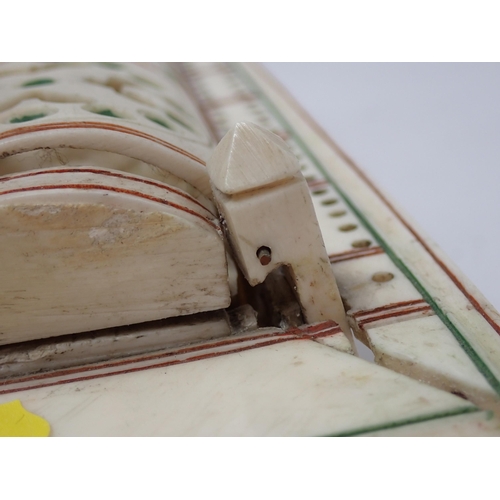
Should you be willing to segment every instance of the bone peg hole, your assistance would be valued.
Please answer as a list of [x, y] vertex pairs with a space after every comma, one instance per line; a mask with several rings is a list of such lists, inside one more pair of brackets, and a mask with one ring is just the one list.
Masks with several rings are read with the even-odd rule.
[[329, 213], [329, 216], [332, 217], [340, 217], [346, 215], [347, 212], [344, 210], [337, 210], [339, 211], [334, 211]]
[[373, 273], [372, 280], [379, 283], [387, 282], [393, 279], [395, 275], [389, 272], [378, 272], [374, 274]]
[[366, 248], [371, 246], [371, 241], [366, 239], [360, 239], [362, 240], [357, 240], [353, 242], [352, 242], [351, 246], [354, 248]]
[[257, 250], [256, 254], [261, 264], [261, 265], [266, 266], [271, 262], [272, 258], [271, 250], [269, 247], [263, 246]]
[[357, 225], [353, 224], [344, 224], [338, 228], [340, 231], [345, 232], [353, 231], [353, 230], [357, 229]]
[[327, 206], [335, 204], [339, 201], [338, 200], [333, 198], [331, 198], [329, 199], [323, 200], [321, 203], [322, 205]]

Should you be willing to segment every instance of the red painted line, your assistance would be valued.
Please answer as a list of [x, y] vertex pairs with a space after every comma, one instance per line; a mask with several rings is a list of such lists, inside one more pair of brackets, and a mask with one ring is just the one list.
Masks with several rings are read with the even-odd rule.
[[21, 378], [6, 380], [0, 382], [0, 386], [10, 385], [25, 382], [65, 376], [111, 368], [115, 368], [120, 366], [137, 364], [138, 363], [157, 360], [221, 347], [273, 337], [291, 337], [285, 332], [274, 333], [250, 337], [233, 339], [229, 338], [221, 341], [208, 344], [203, 344], [156, 354], [147, 355], [135, 358], [130, 358], [104, 363], [90, 365], [69, 369], [64, 369]]
[[328, 135], [300, 105], [284, 86], [282, 86], [276, 79], [260, 66], [255, 66], [263, 79], [276, 88], [309, 126], [333, 148], [356, 173], [377, 195], [380, 199], [396, 217], [419, 242], [433, 259], [447, 275], [473, 306], [498, 334], [500, 334], [500, 325], [495, 322], [471, 293], [467, 290], [465, 286], [440, 258], [435, 253], [424, 240], [415, 230], [398, 212], [382, 193], [366, 175], [355, 163]]
[[76, 382], [141, 371], [149, 369], [160, 368], [207, 359], [224, 355], [232, 354], [294, 340], [311, 340], [326, 336], [330, 336], [340, 331], [338, 325], [332, 321], [328, 321], [315, 325], [292, 329], [285, 332], [278, 332], [237, 339], [231, 339], [210, 344], [201, 345], [161, 354], [110, 363], [54, 372], [2, 382], [0, 385], [4, 386], [53, 378], [62, 376], [88, 372], [131, 364], [174, 356], [220, 346], [225, 346], [233, 344], [248, 342], [252, 340], [262, 340], [270, 337], [272, 339], [233, 349], [196, 355], [182, 360], [172, 360], [140, 367], [130, 368], [103, 373], [91, 374], [84, 376], [21, 387], [3, 389], [0, 394], [5, 394]]
[[110, 368], [142, 362], [151, 361], [195, 352], [223, 347], [230, 345], [261, 340], [274, 337], [279, 338], [285, 338], [285, 340], [302, 339], [300, 338], [308, 339], [309, 335], [320, 334], [326, 329], [335, 330], [339, 328], [335, 322], [331, 321], [327, 321], [316, 325], [309, 325], [288, 330], [284, 332], [273, 332], [238, 338], [228, 337], [215, 342], [196, 345], [157, 354], [152, 354], [135, 358], [131, 358], [100, 364], [96, 364], [69, 369], [54, 371], [26, 377], [0, 381], [0, 386], [10, 385], [25, 382], [64, 376]]
[[68, 168], [52, 170], [32, 171], [26, 173], [0, 177], [0, 184], [9, 180], [42, 175], [60, 173], [93, 173], [113, 177], [128, 179], [145, 184], [154, 186], [179, 195], [188, 200], [196, 204], [216, 218], [217, 216], [211, 212], [197, 200], [185, 192], [170, 186], [170, 185], [146, 179], [139, 178], [119, 172], [113, 172], [96, 169], [79, 167], [72, 168]]
[[131, 368], [117, 371], [74, 378], [25, 387], [8, 389], [0, 391], [0, 395], [52, 386], [84, 381], [117, 375], [132, 373], [157, 368], [162, 368], [170, 366], [208, 359], [224, 355], [238, 353], [257, 348], [264, 347], [293, 340], [305, 340], [308, 338], [302, 337], [294, 337], [290, 338], [280, 338], [261, 343], [221, 352], [208, 353], [181, 360], [173, 360], [158, 364], [141, 367]]
[[385, 252], [381, 247], [376, 246], [369, 248], [357, 249], [344, 252], [336, 254], [329, 255], [330, 263], [335, 263], [364, 257], [369, 256], [382, 254]]
[[316, 333], [321, 332], [326, 329], [336, 329], [340, 327], [332, 320], [328, 320], [314, 325], [308, 325], [295, 328], [286, 331], [285, 333], [296, 335], [311, 335]]
[[311, 335], [309, 338], [313, 340], [315, 340], [321, 338], [330, 337], [343, 332], [342, 331], [339, 327], [339, 329], [324, 331], [326, 332], [321, 332], [314, 335]]
[[419, 308], [409, 309], [408, 310], [396, 311], [383, 315], [373, 317], [362, 320], [358, 322], [358, 326], [362, 328], [366, 324], [379, 321], [384, 319], [388, 319], [396, 317], [405, 316], [410, 315], [414, 313], [428, 312], [432, 312], [434, 310], [428, 305]]
[[319, 180], [315, 180], [309, 181], [307, 182], [308, 186], [311, 190], [315, 189], [321, 186], [321, 187], [325, 186], [325, 187], [329, 185], [328, 181], [323, 179]]
[[367, 316], [381, 312], [385, 312], [385, 311], [403, 308], [407, 308], [411, 306], [418, 306], [426, 304], [425, 300], [421, 299], [415, 299], [415, 300], [393, 303], [367, 310], [360, 310], [350, 315], [357, 319], [361, 316]]
[[143, 198], [152, 201], [167, 205], [195, 216], [208, 224], [220, 234], [222, 234], [220, 227], [211, 220], [192, 210], [180, 205], [149, 195], [126, 189], [92, 184], [67, 184], [63, 185], [51, 185], [27, 187], [18, 189], [7, 190], [0, 193], [0, 195], [4, 195], [30, 191], [47, 190], [69, 189], [92, 190], [101, 190], [122, 193]]
[[20, 135], [39, 132], [48, 130], [71, 129], [99, 129], [113, 131], [135, 136], [145, 139], [163, 146], [184, 156], [204, 166], [205, 162], [199, 158], [173, 144], [159, 138], [143, 132], [126, 127], [114, 124], [102, 122], [93, 122], [84, 121], [80, 122], [70, 122], [48, 123], [17, 128], [0, 133], [0, 140]]

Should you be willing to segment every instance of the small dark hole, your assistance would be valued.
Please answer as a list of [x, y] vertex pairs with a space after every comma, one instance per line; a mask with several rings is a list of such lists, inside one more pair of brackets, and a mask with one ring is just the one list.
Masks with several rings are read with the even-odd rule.
[[462, 392], [458, 391], [451, 391], [451, 394], [455, 395], [465, 400], [469, 400], [468, 399]]
[[371, 245], [371, 241], [369, 240], [363, 239], [365, 240], [357, 240], [352, 243], [352, 247], [357, 248], [366, 248], [370, 246]]
[[269, 264], [271, 262], [272, 258], [271, 250], [269, 247], [263, 246], [258, 249], [256, 253], [257, 257], [262, 265], [265, 266]]
[[338, 203], [338, 201], [337, 199], [329, 198], [331, 199], [324, 200], [320, 203], [323, 205], [327, 206], [332, 205]]
[[391, 281], [394, 277], [393, 273], [387, 272], [378, 272], [373, 275], [372, 278], [373, 281], [380, 283]]
[[329, 215], [331, 217], [340, 217], [346, 215], [347, 212], [344, 210], [337, 210], [339, 211], [330, 212]]
[[349, 232], [354, 230], [357, 229], [357, 225], [353, 224], [345, 224], [341, 226], [338, 229], [343, 232]]
[[318, 191], [313, 191], [312, 194], [314, 195], [318, 195], [316, 196], [322, 195], [327, 193], [327, 190], [316, 190]]

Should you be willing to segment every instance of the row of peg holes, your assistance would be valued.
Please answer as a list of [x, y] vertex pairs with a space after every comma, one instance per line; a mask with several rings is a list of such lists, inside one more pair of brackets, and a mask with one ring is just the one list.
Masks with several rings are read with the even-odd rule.
[[[264, 126], [269, 123], [268, 117], [260, 108], [256, 101], [246, 104], [250, 111], [258, 120]], [[390, 273], [376, 273], [372, 276], [372, 280], [378, 282], [383, 282], [391, 280], [394, 276]], [[370, 240], [363, 239], [353, 241], [351, 245], [354, 248], [366, 248], [372, 245]], [[345, 224], [338, 227], [340, 231], [345, 232], [352, 231], [358, 228], [356, 224]], [[235, 79], [228, 79], [228, 86], [235, 90], [239, 90], [244, 91], [245, 89], [241, 87]], [[330, 212], [329, 216], [333, 218], [341, 217], [347, 214], [346, 210], [339, 209]], [[338, 203], [338, 199], [328, 198], [320, 203], [325, 206], [329, 206]], [[222, 114], [218, 117], [218, 125], [227, 127], [227, 123]], [[317, 196], [326, 194], [328, 190], [316, 190], [311, 193]], [[306, 175], [305, 178], [308, 182], [314, 181], [315, 177]], [[302, 172], [307, 169], [306, 165], [301, 165]], [[208, 98], [207, 92], [203, 90], [204, 97]]]
[[[394, 274], [389, 272], [377, 272], [372, 275], [372, 281], [379, 283], [382, 283], [390, 281], [394, 278]], [[372, 242], [366, 239], [360, 239], [352, 242], [351, 245], [354, 248], [367, 248], [371, 246]], [[356, 230], [358, 226], [352, 223], [349, 223], [338, 226], [338, 230], [344, 232], [348, 232]], [[341, 217], [347, 214], [347, 210], [335, 210], [329, 213], [329, 217], [336, 218]], [[331, 206], [337, 204], [338, 200], [335, 198], [328, 198], [320, 202], [324, 206]], [[328, 190], [323, 189], [313, 190], [312, 193], [315, 196], [319, 196], [327, 194]], [[306, 180], [310, 181], [315, 180], [314, 177], [306, 177]]]
[[[354, 248], [366, 248], [372, 245], [372, 242], [366, 239], [352, 241], [351, 246]], [[355, 224], [352, 223], [349, 223], [338, 226], [338, 230], [342, 232], [350, 232], [355, 230], [359, 227]], [[341, 217], [347, 214], [347, 211], [342, 209], [330, 211], [328, 217], [337, 218]], [[324, 206], [331, 206], [337, 204], [338, 200], [334, 198], [328, 198], [320, 202]], [[327, 190], [322, 189], [312, 191], [313, 196], [319, 196], [327, 194]]]
[[[246, 105], [262, 125], [267, 125], [269, 121], [265, 113], [260, 110], [257, 102], [252, 102]], [[391, 272], [378, 272], [373, 274], [371, 279], [375, 282], [381, 283], [389, 281], [395, 277]], [[372, 242], [367, 239], [360, 239], [352, 242], [351, 245], [354, 248], [367, 248], [371, 246]], [[355, 224], [344, 224], [338, 227], [338, 231], [346, 232], [353, 231], [359, 227]], [[347, 210], [338, 209], [329, 212], [329, 216], [333, 218], [338, 218], [347, 214]], [[339, 201], [334, 198], [328, 198], [321, 201], [321, 205], [328, 206], [335, 205]], [[328, 191], [323, 189], [311, 191], [314, 196], [326, 195]], [[246, 90], [240, 88], [235, 79], [229, 79], [230, 85], [233, 89]], [[226, 121], [222, 115], [217, 119], [219, 125], [227, 125]], [[305, 175], [306, 181], [310, 182], [316, 180], [315, 176]], [[308, 168], [302, 164], [300, 169], [305, 172]], [[202, 92], [206, 95], [203, 97], [208, 97], [206, 92]], [[301, 155], [297, 154], [299, 161]]]

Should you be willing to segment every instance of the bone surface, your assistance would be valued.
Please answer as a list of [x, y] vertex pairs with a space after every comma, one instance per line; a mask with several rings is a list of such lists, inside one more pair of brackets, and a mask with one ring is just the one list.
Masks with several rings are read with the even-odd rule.
[[270, 272], [280, 266], [287, 266], [306, 319], [310, 323], [332, 319], [340, 325], [346, 334], [350, 335], [341, 300], [317, 222], [307, 184], [301, 174], [297, 160], [282, 139], [257, 125], [249, 123], [239, 123], [229, 131], [216, 148], [207, 165], [214, 193], [214, 197], [227, 229], [227, 234], [243, 273], [250, 284], [255, 285], [262, 282]]

